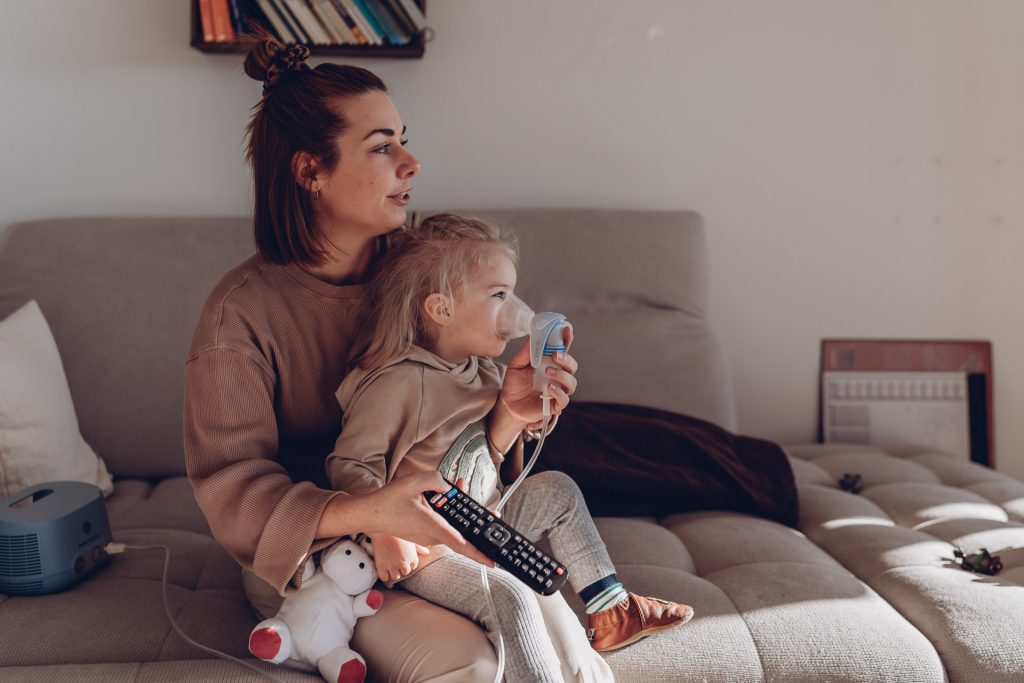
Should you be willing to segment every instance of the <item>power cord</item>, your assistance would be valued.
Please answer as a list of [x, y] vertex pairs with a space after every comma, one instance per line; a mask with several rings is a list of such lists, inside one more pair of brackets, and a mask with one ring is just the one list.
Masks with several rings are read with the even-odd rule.
[[168, 547], [163, 545], [137, 546], [114, 542], [106, 544], [104, 550], [110, 555], [122, 554], [125, 550], [162, 550], [165, 556], [162, 577], [162, 593], [165, 612], [173, 628], [182, 639], [191, 645], [201, 650], [245, 667], [277, 683], [286, 683], [281, 679], [247, 662], [228, 654], [201, 644], [189, 637], [180, 627], [172, 615], [167, 596], [167, 585], [170, 557], [170, 551]]
[[[514, 482], [505, 491], [493, 511], [500, 514], [507, 501], [527, 476], [534, 465], [543, 447], [549, 428], [551, 415], [550, 406], [550, 398], [545, 391], [542, 396], [543, 400], [543, 421], [540, 439], [527, 464]], [[497, 652], [498, 661], [495, 679], [495, 683], [501, 683], [504, 676], [505, 655], [503, 637], [489, 586], [486, 566], [481, 565], [481, 577], [488, 605], [494, 620], [498, 643]]]

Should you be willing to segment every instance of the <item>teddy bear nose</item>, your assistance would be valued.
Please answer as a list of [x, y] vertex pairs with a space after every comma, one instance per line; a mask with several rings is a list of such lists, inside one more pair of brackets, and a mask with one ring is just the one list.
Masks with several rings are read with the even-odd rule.
[[359, 563], [359, 568], [362, 569], [365, 567], [365, 564], [362, 562]]

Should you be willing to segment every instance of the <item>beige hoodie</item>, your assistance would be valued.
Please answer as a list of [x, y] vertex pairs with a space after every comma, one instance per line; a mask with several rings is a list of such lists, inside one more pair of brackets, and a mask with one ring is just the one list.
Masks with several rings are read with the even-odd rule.
[[[342, 431], [326, 463], [327, 474], [333, 488], [350, 494], [372, 491], [394, 478], [418, 471], [438, 470], [452, 483], [464, 477], [468, 494], [486, 506], [495, 506], [500, 496], [498, 468], [503, 460], [502, 454], [490, 451], [486, 436], [486, 418], [496, 403], [505, 369], [489, 359], [473, 356], [459, 364], [448, 362], [423, 348], [415, 345], [409, 353], [375, 370], [355, 368], [343, 380], [335, 395], [343, 412]], [[434, 546], [430, 555], [420, 559], [420, 569], [451, 550], [443, 546]]]
[[490, 451], [485, 435], [485, 418], [495, 406], [505, 369], [489, 358], [471, 357], [459, 364], [448, 362], [423, 348], [415, 345], [408, 354], [374, 370], [355, 369], [346, 376], [335, 394], [343, 413], [342, 431], [326, 464], [328, 477], [333, 488], [350, 493], [360, 493], [376, 489], [397, 476], [417, 471], [438, 470], [453, 483], [459, 478], [466, 478], [468, 494], [487, 506], [498, 501], [497, 468], [504, 456]]

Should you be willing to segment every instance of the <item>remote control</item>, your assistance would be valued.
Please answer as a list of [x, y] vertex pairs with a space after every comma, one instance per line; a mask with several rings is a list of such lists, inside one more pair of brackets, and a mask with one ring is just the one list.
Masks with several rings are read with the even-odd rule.
[[542, 595], [549, 595], [559, 590], [568, 577], [567, 568], [547, 555], [517, 531], [454, 485], [445, 493], [425, 492], [424, 495], [434, 510], [440, 514], [471, 543], [488, 557]]

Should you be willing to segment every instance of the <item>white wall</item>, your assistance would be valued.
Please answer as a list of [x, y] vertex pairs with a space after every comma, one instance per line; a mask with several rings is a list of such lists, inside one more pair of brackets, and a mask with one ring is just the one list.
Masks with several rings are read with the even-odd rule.
[[[712, 315], [735, 369], [741, 431], [790, 442], [814, 439], [818, 341], [824, 336], [986, 338], [994, 341], [997, 441], [1000, 469], [1024, 477], [1024, 422], [1016, 414], [1024, 402], [1024, 308], [1018, 304], [1024, 211], [1024, 3], [1007, 0], [645, 0], [430, 1], [427, 13], [438, 34], [423, 60], [365, 60], [391, 87], [424, 168], [414, 196], [418, 207], [575, 206], [693, 208], [706, 215], [713, 274]], [[241, 73], [239, 56], [204, 55], [187, 47], [187, 0], [0, 0], [0, 224], [37, 217], [88, 214], [241, 214], [251, 203], [242, 154], [242, 129], [260, 88]]]

